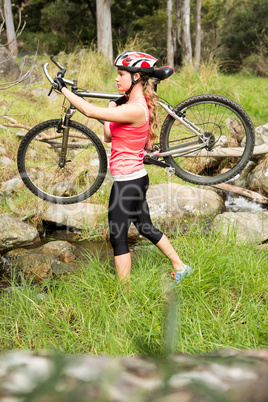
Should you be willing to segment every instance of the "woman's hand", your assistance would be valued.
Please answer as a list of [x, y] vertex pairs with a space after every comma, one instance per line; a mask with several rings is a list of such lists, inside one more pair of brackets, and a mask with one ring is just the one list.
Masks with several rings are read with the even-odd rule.
[[108, 109], [109, 108], [117, 107], [117, 104], [113, 101], [111, 100], [108, 105]]
[[54, 89], [61, 91], [62, 91], [62, 88], [66, 87], [66, 86], [62, 78], [58, 77], [57, 77], [53, 79], [54, 83]]

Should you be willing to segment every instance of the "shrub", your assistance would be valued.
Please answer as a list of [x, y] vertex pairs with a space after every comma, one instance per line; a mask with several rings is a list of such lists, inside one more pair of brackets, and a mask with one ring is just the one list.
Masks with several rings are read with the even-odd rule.
[[267, 57], [263, 56], [265, 55], [252, 54], [245, 59], [242, 64], [242, 71], [250, 74], [251, 75], [255, 75], [263, 77], [268, 77], [268, 62]]

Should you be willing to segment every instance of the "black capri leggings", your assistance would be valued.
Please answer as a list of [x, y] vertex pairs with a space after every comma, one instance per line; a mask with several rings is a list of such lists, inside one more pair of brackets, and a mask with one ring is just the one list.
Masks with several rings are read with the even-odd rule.
[[146, 198], [146, 192], [149, 186], [149, 177], [147, 175], [137, 179], [126, 181], [115, 181], [112, 186], [109, 203], [108, 217], [110, 233], [110, 239], [114, 252], [115, 257], [129, 252], [128, 245], [128, 232], [131, 222], [133, 222], [139, 233], [151, 241], [152, 243], [157, 244], [163, 235], [152, 223]]

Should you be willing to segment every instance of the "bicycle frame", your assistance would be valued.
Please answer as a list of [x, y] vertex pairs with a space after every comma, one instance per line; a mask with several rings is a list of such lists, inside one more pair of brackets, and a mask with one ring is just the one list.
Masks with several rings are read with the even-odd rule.
[[[181, 144], [176, 145], [166, 152], [152, 151], [148, 153], [151, 159], [155, 159], [172, 155], [174, 157], [182, 156], [185, 152], [187, 153], [200, 150], [207, 147], [208, 145], [203, 131], [194, 124], [186, 119], [186, 117], [181, 114], [181, 116], [175, 113], [171, 105], [159, 100], [156, 102], [171, 116], [182, 124], [188, 129], [195, 134], [199, 138], [196, 140]], [[64, 118], [63, 127], [63, 137], [62, 150], [60, 160], [60, 166], [63, 167], [65, 163], [65, 158], [67, 146], [69, 127], [68, 122], [77, 109], [71, 104]], [[75, 94], [80, 97], [86, 98], [114, 100], [119, 97], [118, 93], [98, 92], [85, 90], [81, 91], [75, 90]], [[46, 77], [53, 86], [54, 81], [50, 76], [47, 69], [49, 63], [45, 63], [43, 67]], [[68, 80], [63, 78], [64, 82], [72, 87], [72, 90], [77, 87], [77, 82]], [[184, 147], [187, 143], [188, 147]], [[63, 67], [57, 64], [61, 68]]]

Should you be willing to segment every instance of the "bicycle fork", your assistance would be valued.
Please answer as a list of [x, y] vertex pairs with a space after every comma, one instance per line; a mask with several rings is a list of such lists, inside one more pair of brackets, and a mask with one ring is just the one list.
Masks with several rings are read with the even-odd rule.
[[175, 113], [169, 106], [162, 102], [158, 100], [158, 104], [164, 108], [167, 113], [182, 124], [188, 129], [195, 134], [198, 138], [197, 140], [187, 141], [187, 147], [185, 147], [185, 143], [183, 144], [178, 144], [174, 146], [169, 148], [169, 150], [164, 152], [157, 150], [145, 154], [144, 159], [144, 164], [153, 164], [165, 168], [167, 174], [175, 174], [175, 169], [168, 164], [162, 160], [158, 160], [158, 158], [169, 156], [177, 157], [190, 152], [199, 150], [203, 148], [207, 147], [207, 140], [204, 132], [201, 130], [191, 122], [187, 120], [183, 114], [180, 116]]
[[59, 129], [59, 130], [63, 129], [62, 145], [61, 146], [59, 160], [59, 167], [62, 168], [64, 167], [67, 161], [66, 160], [67, 148], [68, 144], [69, 132], [70, 129], [69, 124], [71, 118], [74, 114], [76, 110], [72, 105], [70, 107], [64, 115], [63, 119], [63, 123]]
[[167, 113], [182, 124], [193, 133], [198, 137], [198, 139], [187, 142], [187, 147], [185, 147], [185, 143], [176, 145], [172, 147], [171, 146], [169, 151], [162, 152], [156, 151], [150, 154], [151, 157], [163, 157], [173, 155], [171, 156], [177, 157], [182, 155], [186, 152], [187, 153], [199, 150], [208, 146], [208, 141], [209, 137], [206, 139], [205, 133], [193, 123], [187, 120], [183, 114], [180, 116], [175, 113], [169, 106], [159, 100], [158, 102], [164, 109]]

